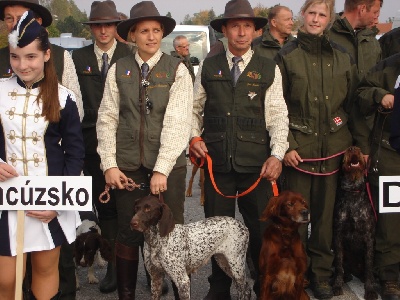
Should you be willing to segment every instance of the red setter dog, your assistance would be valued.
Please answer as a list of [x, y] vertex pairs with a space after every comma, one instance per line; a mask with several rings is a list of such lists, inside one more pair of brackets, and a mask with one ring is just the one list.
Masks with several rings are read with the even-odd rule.
[[264, 233], [262, 246], [260, 254], [259, 266], [261, 275], [261, 300], [306, 300], [310, 299], [304, 288], [304, 275], [307, 269], [307, 259], [305, 250], [300, 238], [298, 231], [300, 225], [309, 222], [309, 211], [307, 203], [300, 194], [288, 191], [284, 191], [277, 197], [271, 198], [260, 220], [271, 222]]

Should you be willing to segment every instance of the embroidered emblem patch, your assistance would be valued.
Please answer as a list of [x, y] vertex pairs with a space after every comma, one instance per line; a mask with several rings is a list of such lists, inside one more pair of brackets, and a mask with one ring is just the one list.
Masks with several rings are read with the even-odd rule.
[[215, 77], [221, 78], [222, 76], [222, 70], [218, 70], [217, 74], [214, 74], [214, 78]]
[[252, 100], [253, 100], [253, 99], [257, 94], [254, 92], [249, 92], [248, 95], [249, 99]]
[[124, 74], [120, 77], [129, 78], [131, 77], [131, 71], [130, 70], [126, 70], [125, 73], [126, 74]]
[[335, 117], [333, 120], [337, 126], [339, 126], [343, 123], [340, 117]]
[[254, 71], [250, 71], [247, 73], [247, 77], [257, 80], [260, 80], [261, 78], [261, 74], [258, 72]]
[[13, 73], [12, 69], [11, 68], [7, 68], [9, 69], [6, 69], [6, 71], [3, 75], [3, 77], [10, 77]]
[[85, 70], [84, 69], [83, 73], [88, 74], [92, 73], [92, 70], [90, 66], [87, 66]]
[[157, 72], [155, 75], [156, 78], [170, 78], [170, 74], [166, 72]]

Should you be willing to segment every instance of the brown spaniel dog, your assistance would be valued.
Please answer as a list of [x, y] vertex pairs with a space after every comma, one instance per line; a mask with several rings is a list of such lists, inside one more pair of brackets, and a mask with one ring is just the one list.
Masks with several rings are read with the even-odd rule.
[[261, 275], [261, 300], [306, 300], [310, 299], [304, 288], [304, 277], [307, 267], [307, 260], [306, 253], [298, 232], [298, 229], [301, 224], [308, 223], [310, 219], [310, 215], [307, 203], [300, 194], [288, 191], [284, 191], [277, 197], [271, 198], [260, 220], [271, 222], [264, 233], [262, 246], [260, 254], [259, 266]]

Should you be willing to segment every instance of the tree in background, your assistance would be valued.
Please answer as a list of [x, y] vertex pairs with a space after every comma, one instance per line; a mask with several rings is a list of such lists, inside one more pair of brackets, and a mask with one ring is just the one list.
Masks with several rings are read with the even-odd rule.
[[82, 23], [78, 21], [72, 16], [67, 16], [64, 20], [60, 21], [57, 22], [56, 26], [60, 33], [72, 33], [72, 36], [77, 37], [82, 37], [87, 38], [85, 39], [91, 38], [91, 34], [89, 30]]
[[91, 39], [91, 34], [87, 27], [80, 23], [88, 20], [86, 12], [82, 12], [77, 6], [73, 0], [41, 0], [41, 5], [42, 5], [49, 9], [53, 16], [53, 21], [52, 25], [48, 27], [50, 37], [56, 37], [60, 36], [60, 33], [72, 33], [73, 36], [78, 37], [83, 37], [87, 39]]

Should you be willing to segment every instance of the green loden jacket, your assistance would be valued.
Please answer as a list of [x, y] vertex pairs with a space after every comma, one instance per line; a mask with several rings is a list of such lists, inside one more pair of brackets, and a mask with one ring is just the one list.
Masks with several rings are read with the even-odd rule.
[[[281, 70], [283, 82], [283, 91], [289, 114], [289, 151], [296, 150], [303, 159], [329, 157], [342, 151], [352, 144], [352, 137], [348, 127], [349, 117], [353, 104], [353, 93], [358, 82], [357, 68], [354, 61], [346, 51], [338, 45], [330, 42], [326, 34], [319, 37], [299, 31], [297, 39], [290, 42], [277, 54], [276, 60]], [[337, 169], [341, 160], [338, 158], [310, 163], [300, 163], [299, 167], [309, 172], [328, 173]]]

